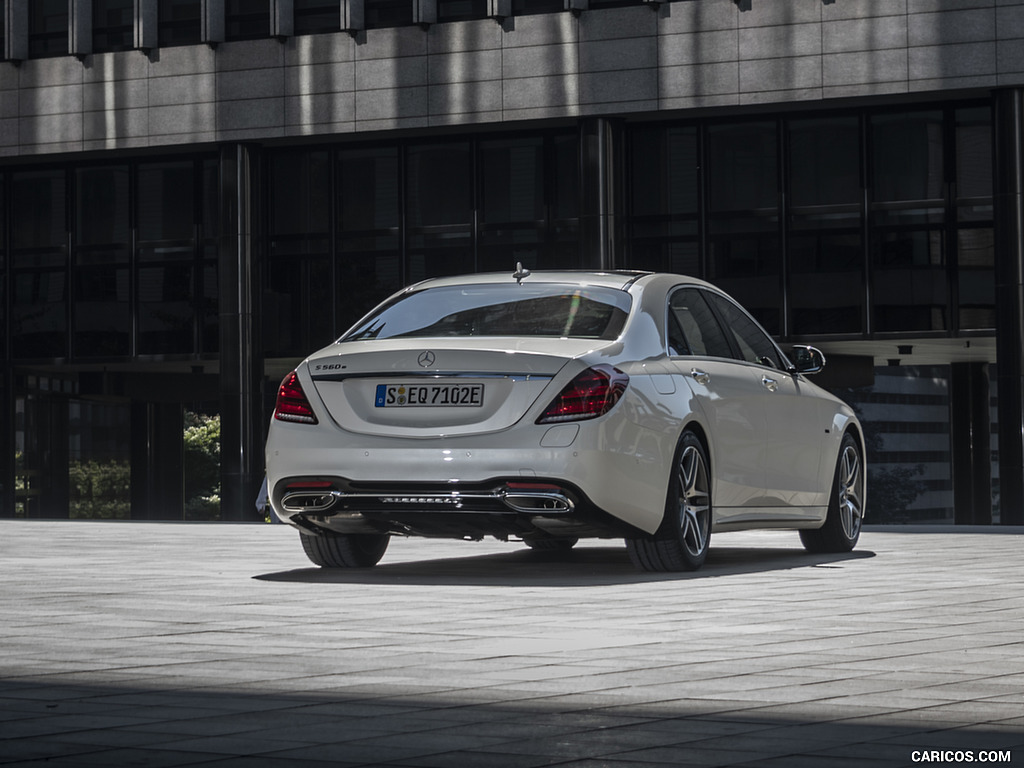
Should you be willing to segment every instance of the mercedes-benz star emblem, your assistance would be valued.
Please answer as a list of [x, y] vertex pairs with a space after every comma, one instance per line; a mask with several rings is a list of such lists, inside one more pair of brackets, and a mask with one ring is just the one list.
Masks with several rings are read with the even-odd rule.
[[420, 366], [426, 368], [432, 367], [434, 364], [436, 359], [434, 353], [430, 351], [424, 351], [418, 356], [417, 361]]

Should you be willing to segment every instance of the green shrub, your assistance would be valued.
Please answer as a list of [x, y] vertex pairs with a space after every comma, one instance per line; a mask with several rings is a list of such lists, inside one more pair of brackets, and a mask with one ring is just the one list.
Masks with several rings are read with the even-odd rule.
[[184, 480], [185, 518], [207, 520], [220, 519], [220, 415], [210, 416], [186, 411], [185, 419], [183, 468]]

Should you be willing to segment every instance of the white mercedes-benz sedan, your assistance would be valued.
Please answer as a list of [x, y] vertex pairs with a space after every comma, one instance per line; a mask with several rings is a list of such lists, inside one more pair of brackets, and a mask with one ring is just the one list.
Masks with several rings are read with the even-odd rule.
[[336, 342], [310, 356], [281, 382], [265, 451], [269, 494], [275, 515], [298, 529], [306, 556], [322, 567], [368, 567], [380, 561], [392, 536], [517, 539], [538, 550], [568, 549], [582, 537], [623, 538], [634, 565], [648, 571], [694, 570], [704, 564], [712, 532], [760, 528], [797, 529], [804, 546], [814, 552], [849, 552], [858, 542], [866, 499], [863, 431], [850, 407], [807, 380], [825, 364], [821, 351], [802, 345], [786, 356], [751, 316], [727, 295], [706, 282], [680, 275], [633, 272], [530, 272], [518, 265], [516, 272], [440, 278], [409, 286], [381, 304]]

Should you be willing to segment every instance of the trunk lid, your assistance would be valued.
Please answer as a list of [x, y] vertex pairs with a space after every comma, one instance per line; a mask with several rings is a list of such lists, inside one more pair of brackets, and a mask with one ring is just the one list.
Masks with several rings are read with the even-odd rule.
[[[407, 339], [350, 342], [333, 345], [310, 358], [305, 364], [317, 392], [333, 419], [341, 428], [355, 433], [401, 437], [428, 437], [477, 434], [504, 430], [519, 421], [545, 391], [552, 380], [570, 360], [609, 343], [578, 339], [527, 339], [448, 340], [435, 338], [418, 341], [414, 347]], [[555, 390], [545, 397], [554, 398]]]

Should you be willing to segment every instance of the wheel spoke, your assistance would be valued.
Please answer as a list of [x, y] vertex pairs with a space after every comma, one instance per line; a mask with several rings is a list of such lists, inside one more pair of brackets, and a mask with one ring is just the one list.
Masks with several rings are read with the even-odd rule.
[[682, 539], [691, 554], [698, 555], [705, 550], [709, 529], [710, 507], [707, 489], [706, 469], [699, 451], [689, 446], [683, 453], [679, 463], [678, 480], [680, 488], [680, 522]]
[[848, 538], [853, 538], [859, 531], [862, 515], [862, 506], [860, 498], [861, 486], [861, 464], [859, 454], [854, 447], [848, 446], [844, 452], [841, 460], [840, 481], [840, 518], [844, 532]]

